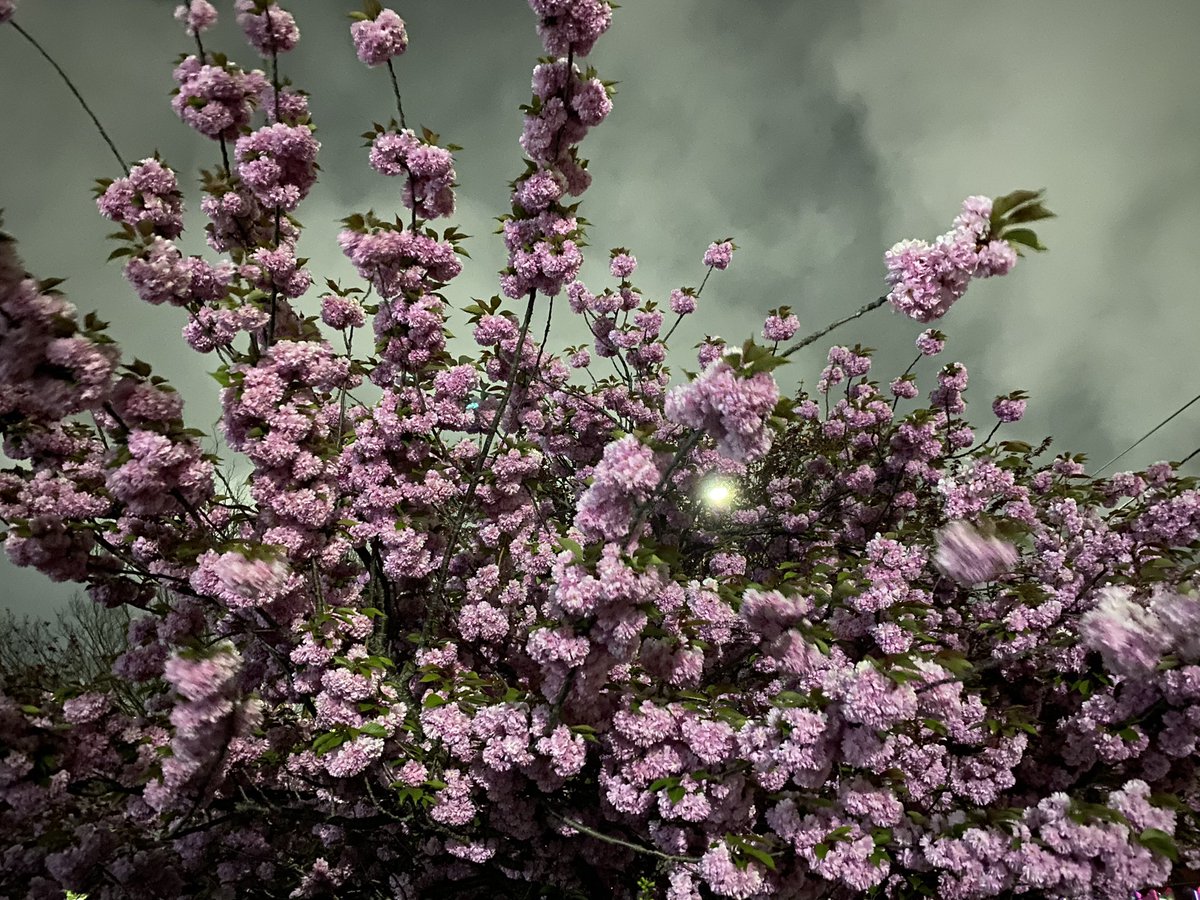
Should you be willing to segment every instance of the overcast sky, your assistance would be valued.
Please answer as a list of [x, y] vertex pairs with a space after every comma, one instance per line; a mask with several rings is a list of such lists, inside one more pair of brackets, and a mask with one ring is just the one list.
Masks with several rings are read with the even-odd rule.
[[[757, 328], [767, 308], [789, 303], [812, 331], [880, 294], [883, 250], [902, 237], [932, 238], [948, 228], [963, 196], [1044, 187], [1059, 218], [1041, 225], [1050, 253], [1026, 257], [1007, 278], [978, 282], [939, 326], [950, 335], [947, 356], [968, 364], [976, 423], [988, 426], [992, 396], [1021, 387], [1032, 395], [1028, 416], [1007, 434], [1032, 441], [1053, 433], [1057, 449], [1085, 452], [1100, 465], [1200, 391], [1192, 370], [1200, 319], [1193, 281], [1200, 216], [1200, 66], [1195, 49], [1200, 7], [1194, 0], [1007, 0], [838, 0], [834, 2], [627, 0], [588, 60], [604, 79], [619, 82], [614, 112], [581, 146], [595, 180], [580, 210], [593, 224], [585, 280], [602, 289], [609, 247], [628, 246], [641, 260], [635, 283], [653, 298], [703, 277], [700, 256], [710, 240], [732, 235], [741, 248], [728, 272], [714, 275], [674, 360], [684, 366], [705, 330], [739, 342]], [[98, 217], [89, 191], [94, 177], [116, 177], [115, 162], [57, 76], [12, 28], [0, 30], [0, 207], [31, 273], [69, 278], [64, 290], [81, 311], [97, 309], [127, 352], [153, 363], [186, 396], [188, 423], [208, 430], [219, 415], [214, 358], [190, 352], [179, 336], [185, 313], [140, 302], [106, 258], [108, 223]], [[492, 218], [508, 208], [506, 183], [521, 172], [519, 104], [529, 101], [529, 71], [542, 51], [524, 0], [411, 0], [395, 8], [408, 23], [410, 49], [397, 63], [407, 117], [460, 145], [458, 224], [473, 258], [450, 290], [456, 305], [497, 293], [496, 272], [505, 258]], [[193, 172], [218, 163], [218, 147], [182, 125], [168, 107], [172, 64], [190, 45], [162, 0], [22, 0], [17, 18], [73, 76], [128, 161], [159, 152], [190, 184], [188, 250], [205, 253]], [[370, 171], [359, 134], [393, 113], [387, 75], [355, 60], [344, 14], [357, 6], [337, 0], [291, 0], [303, 36], [298, 50], [281, 59], [281, 72], [311, 94], [323, 177], [297, 214], [308, 228], [299, 247], [318, 277], [353, 278], [334, 241], [340, 217], [365, 209], [398, 210], [397, 183]], [[829, 341], [879, 347], [875, 375], [887, 379], [908, 364], [919, 325], [884, 308], [830, 336], [777, 373], [786, 386], [814, 382]], [[73, 589], [8, 564], [0, 560], [0, 603], [26, 613], [47, 611]], [[1118, 470], [1185, 456], [1200, 445], [1200, 403], [1121, 461]], [[232, 22], [231, 3], [219, 3], [223, 20], [205, 43], [248, 68], [259, 64]], [[562, 329], [553, 345], [577, 341], [579, 332]], [[315, 289], [300, 304], [315, 311]]]

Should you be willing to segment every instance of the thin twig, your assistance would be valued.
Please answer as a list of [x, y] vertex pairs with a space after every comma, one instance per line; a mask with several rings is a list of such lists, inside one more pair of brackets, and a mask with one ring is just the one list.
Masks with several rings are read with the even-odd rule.
[[1097, 476], [1111, 465], [1122, 458], [1171, 421], [1195, 403], [1200, 400], [1200, 395], [1197, 395], [1145, 434], [1122, 452], [1111, 459], [1093, 473], [1093, 477]]
[[[535, 289], [530, 292], [524, 317], [515, 348], [507, 385], [499, 406], [495, 412], [483, 446], [455, 520], [439, 570], [438, 578], [433, 594], [434, 611], [440, 605], [451, 559], [455, 552], [468, 509], [473, 500], [494, 440], [498, 432], [518, 378], [520, 358], [532, 316], [536, 294]], [[425, 622], [426, 635], [433, 619], [432, 610]]]
[[65, 72], [40, 44], [14, 20], [10, 20], [10, 24], [45, 58], [61, 77], [69, 89], [92, 120], [104, 140], [121, 167], [125, 175], [129, 176], [129, 169], [120, 153], [95, 114]]
[[780, 354], [781, 357], [786, 357], [819, 339], [838, 327], [862, 316], [887, 302], [888, 296], [884, 295], [862, 307], [854, 313], [829, 325], [822, 329], [802, 339]]
[[703, 435], [701, 431], [696, 430], [690, 432], [681, 442], [671, 462], [647, 500], [638, 506], [634, 513], [633, 523], [626, 537], [626, 548], [628, 549], [638, 537], [638, 533], [646, 518], [667, 488], [670, 477], [680, 464], [695, 447]]
[[399, 115], [401, 128], [405, 130], [406, 126], [405, 117], [402, 105], [401, 95], [398, 84], [397, 77], [390, 57], [386, 63], [391, 81]]
[[533, 371], [536, 379], [540, 370], [540, 365], [544, 351], [549, 339], [553, 310], [553, 304], [554, 296], [548, 297], [548, 305], [546, 323], [541, 344], [539, 345], [538, 352]]
[[647, 847], [604, 834], [581, 823], [550, 810], [551, 815], [569, 827], [581, 833], [601, 841], [626, 848], [642, 854], [654, 856], [669, 861], [695, 863], [699, 862], [699, 858], [669, 854]]
[[[271, 71], [274, 105], [274, 117], [277, 124], [280, 120], [280, 101], [281, 87], [278, 71], [278, 48], [274, 35], [269, 4], [264, 11], [267, 27], [267, 32], [271, 39]], [[268, 348], [274, 344], [279, 288], [273, 275], [270, 305], [270, 316], [266, 338]], [[275, 251], [279, 248], [281, 229], [281, 210], [277, 204], [274, 209], [274, 232], [273, 243]]]

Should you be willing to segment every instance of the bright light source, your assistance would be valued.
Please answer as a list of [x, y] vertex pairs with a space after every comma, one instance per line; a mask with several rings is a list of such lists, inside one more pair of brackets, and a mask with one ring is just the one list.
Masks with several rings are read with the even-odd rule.
[[710, 504], [723, 506], [729, 502], [732, 496], [732, 492], [728, 486], [721, 484], [714, 484], [706, 490], [706, 499]]
[[730, 480], [718, 477], [709, 479], [703, 484], [700, 494], [703, 500], [711, 509], [726, 509], [734, 502], [736, 495], [734, 485]]

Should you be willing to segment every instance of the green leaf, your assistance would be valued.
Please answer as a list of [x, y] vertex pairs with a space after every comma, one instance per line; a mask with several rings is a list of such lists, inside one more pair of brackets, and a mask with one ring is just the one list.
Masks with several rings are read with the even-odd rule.
[[134, 362], [123, 367], [139, 377], [145, 378], [149, 376], [152, 370], [150, 364], [139, 359], [135, 358]]
[[971, 662], [962, 654], [956, 651], [950, 650], [939, 652], [934, 658], [935, 661], [954, 674], [961, 677], [974, 668]]
[[1146, 828], [1138, 835], [1137, 840], [1140, 844], [1158, 855], [1165, 857], [1173, 862], [1178, 861], [1178, 848], [1174, 838], [1166, 832], [1156, 828]]
[[767, 868], [772, 871], [776, 871], [776, 865], [772, 856], [768, 853], [746, 842], [739, 841], [737, 845], [737, 854], [751, 857], [761, 863]]
[[1043, 190], [1016, 190], [994, 200], [991, 216], [992, 223], [998, 222], [1009, 212], [1024, 204], [1040, 199], [1043, 194]]
[[999, 237], [1011, 243], [1020, 244], [1036, 251], [1045, 251], [1047, 248], [1040, 243], [1036, 235], [1032, 230], [1023, 228], [1007, 229]]
[[846, 839], [852, 831], [851, 825], [843, 825], [833, 830], [827, 834], [823, 840], [826, 842], [833, 843]]
[[337, 732], [332, 732], [320, 736], [314, 742], [312, 746], [313, 751], [319, 756], [322, 756], [345, 743], [348, 737], [345, 733]]
[[1031, 222], [1056, 217], [1056, 214], [1050, 211], [1040, 202], [1036, 202], [1017, 209], [1007, 217], [1006, 222], [1011, 223], [1018, 223]]
[[387, 738], [388, 734], [387, 730], [381, 724], [372, 722], [365, 725], [358, 729], [359, 733], [376, 738]]

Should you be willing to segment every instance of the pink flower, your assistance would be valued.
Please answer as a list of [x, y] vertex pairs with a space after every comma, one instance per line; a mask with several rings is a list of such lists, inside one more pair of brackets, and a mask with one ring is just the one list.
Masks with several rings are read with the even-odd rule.
[[1145, 676], [1152, 671], [1171, 644], [1170, 636], [1153, 610], [1133, 600], [1131, 591], [1127, 588], [1107, 587], [1101, 591], [1099, 603], [1079, 620], [1080, 637], [1083, 645], [1101, 654], [1108, 670], [1126, 677]]
[[325, 769], [331, 776], [339, 778], [348, 778], [359, 774], [381, 756], [384, 746], [383, 739], [363, 735], [359, 736], [344, 744], [324, 758]]
[[268, 207], [277, 207], [285, 211], [293, 211], [316, 181], [316, 156], [321, 144], [313, 138], [311, 129], [306, 126], [290, 126], [280, 123], [274, 123], [236, 140], [237, 172], [259, 202]]
[[681, 289], [676, 289], [671, 291], [670, 298], [671, 311], [681, 316], [690, 314], [694, 312], [697, 306], [697, 301], [694, 293]]
[[135, 229], [143, 222], [148, 222], [153, 226], [155, 234], [172, 239], [178, 237], [183, 231], [183, 199], [173, 171], [155, 159], [149, 157], [132, 167], [128, 176], [114, 180], [96, 200], [100, 214], [114, 222], [128, 225]]
[[184, 25], [186, 33], [190, 35], [197, 35], [211, 28], [217, 20], [217, 11], [208, 0], [189, 0], [189, 2], [178, 5], [174, 12], [175, 19]]
[[617, 278], [626, 279], [633, 273], [637, 265], [637, 261], [635, 257], [627, 253], [622, 252], [613, 254], [610, 264], [610, 270], [612, 275]]
[[293, 16], [281, 8], [272, 0], [235, 0], [236, 20], [250, 43], [264, 57], [292, 50], [297, 45], [300, 35]]
[[330, 294], [322, 298], [322, 321], [334, 329], [359, 328], [365, 324], [365, 315], [361, 304], [355, 299]]
[[766, 453], [772, 442], [772, 433], [768, 421], [779, 398], [778, 388], [770, 373], [760, 372], [748, 378], [739, 377], [725, 361], [715, 361], [695, 381], [672, 390], [666, 399], [665, 412], [668, 419], [682, 425], [705, 431], [717, 444], [717, 450], [721, 455], [740, 462], [750, 462]]
[[965, 586], [969, 586], [993, 580], [1014, 567], [1019, 555], [1017, 549], [1010, 543], [1000, 538], [985, 536], [966, 521], [953, 521], [938, 533], [937, 551], [933, 561], [940, 572]]
[[421, 141], [411, 129], [398, 132], [385, 132], [375, 136], [369, 156], [370, 165], [382, 174], [391, 176], [404, 175], [406, 179], [401, 200], [407, 208], [414, 208], [419, 216], [428, 219], [451, 215], [455, 207], [454, 188], [456, 176], [451, 152], [438, 146]]
[[651, 449], [640, 444], [635, 436], [628, 435], [606, 446], [601, 462], [595, 468], [592, 475], [592, 483], [579, 499], [574, 524], [589, 538], [613, 541], [624, 537], [631, 525], [631, 517], [637, 504], [647, 499], [659, 481], [659, 472]]
[[727, 845], [722, 841], [710, 848], [702, 857], [698, 865], [698, 872], [715, 895], [743, 900], [761, 895], [764, 884], [762, 867], [757, 863], [741, 866], [735, 863]]
[[916, 340], [916, 345], [923, 356], [933, 356], [943, 351], [945, 344], [945, 336], [940, 332], [933, 329], [927, 329], [920, 334]]
[[703, 260], [704, 265], [723, 270], [727, 268], [731, 261], [734, 247], [731, 241], [718, 242], [711, 243], [704, 255]]
[[172, 241], [156, 236], [141, 256], [131, 258], [124, 268], [124, 274], [142, 300], [157, 305], [166, 302], [179, 306], [187, 306], [196, 302], [212, 302], [226, 297], [233, 279], [233, 269], [226, 262], [215, 268], [199, 257], [184, 257]]
[[795, 335], [799, 328], [799, 319], [794, 315], [779, 316], [773, 314], [764, 322], [763, 333], [764, 337], [768, 340], [776, 342], [789, 340]]
[[256, 606], [271, 598], [285, 585], [288, 573], [286, 565], [280, 561], [249, 560], [235, 551], [222, 555], [214, 566], [213, 570], [231, 605]]
[[64, 702], [63, 707], [64, 719], [71, 724], [81, 724], [98, 720], [111, 706], [111, 698], [106, 693], [88, 692]]
[[253, 107], [267, 83], [262, 72], [256, 71], [245, 73], [234, 64], [208, 65], [193, 55], [185, 58], [175, 69], [173, 75], [178, 85], [178, 92], [172, 99], [172, 108], [186, 124], [214, 140], [222, 138], [228, 141], [237, 139], [242, 128], [248, 125]]
[[539, 15], [538, 33], [547, 53], [557, 57], [573, 52], [576, 58], [587, 56], [598, 37], [606, 31], [611, 23], [612, 10], [608, 3], [597, 0], [529, 0], [530, 8]]
[[599, 79], [592, 78], [578, 84], [571, 94], [570, 103], [571, 108], [577, 115], [584, 126], [592, 127], [601, 124], [612, 110], [613, 104], [607, 89]]
[[428, 771], [425, 765], [416, 760], [409, 760], [400, 768], [396, 774], [397, 780], [404, 785], [410, 787], [419, 787], [424, 784], [428, 777]]
[[965, 292], [971, 278], [1006, 274], [1016, 262], [1016, 254], [1012, 247], [1002, 240], [986, 241], [990, 227], [991, 199], [975, 195], [964, 201], [961, 214], [954, 220], [954, 230], [938, 237], [933, 244], [918, 240], [900, 241], [885, 253], [885, 263], [888, 269], [886, 279], [891, 288], [888, 298], [895, 309], [921, 322], [929, 322], [941, 317]]
[[393, 57], [403, 54], [407, 48], [408, 40], [404, 22], [397, 13], [390, 9], [383, 9], [373, 20], [357, 21], [351, 25], [351, 32], [356, 54], [362, 63], [373, 67], [385, 64]]
[[1000, 422], [1008, 423], [1015, 422], [1021, 419], [1025, 412], [1027, 403], [1025, 399], [1011, 396], [1005, 397], [996, 397], [992, 405], [993, 412]]

